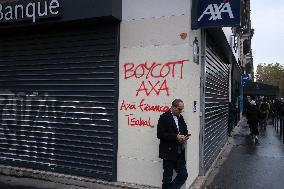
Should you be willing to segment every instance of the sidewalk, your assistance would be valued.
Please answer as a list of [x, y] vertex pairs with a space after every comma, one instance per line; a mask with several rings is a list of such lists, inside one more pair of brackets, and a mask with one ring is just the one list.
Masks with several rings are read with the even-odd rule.
[[284, 145], [278, 134], [269, 121], [269, 123], [266, 130], [260, 130], [259, 143], [256, 144], [252, 143], [251, 137], [249, 135], [249, 129], [245, 120], [241, 120], [241, 121], [229, 139], [229, 147], [225, 149], [213, 168], [204, 185], [204, 189], [282, 189], [284, 185]]
[[0, 189], [157, 189], [157, 188], [149, 186], [128, 183], [120, 182], [109, 182], [107, 181], [88, 178], [74, 176], [61, 174], [57, 173], [52, 173], [22, 168], [18, 168], [14, 167], [0, 165]]
[[[211, 169], [209, 175], [206, 177], [200, 177], [200, 180], [193, 184], [192, 189], [199, 189], [203, 185], [205, 189], [282, 189], [284, 185], [284, 145], [282, 141], [272, 125], [268, 125], [266, 131], [260, 130], [259, 143], [254, 145], [249, 135], [249, 129], [245, 119], [242, 119], [234, 129], [232, 134], [215, 164]], [[0, 175], [0, 189], [53, 189], [57, 188], [64, 189], [82, 189], [86, 188], [101, 189], [124, 189], [128, 188], [135, 189], [153, 189], [153, 187], [149, 187], [116, 182], [112, 183], [85, 180], [82, 178], [77, 177], [71, 178], [62, 178], [57, 175], [54, 175], [54, 182], [47, 181], [48, 179], [43, 180], [21, 177], [14, 177]], [[29, 176], [27, 175], [21, 175], [24, 173], [19, 172], [19, 176]], [[35, 171], [34, 175], [38, 175]], [[61, 183], [68, 183], [66, 184], [59, 184]]]
[[0, 188], [3, 189], [87, 189], [84, 187], [80, 187], [72, 185], [69, 185], [57, 183], [41, 180], [29, 178], [23, 178], [11, 176], [0, 175]]

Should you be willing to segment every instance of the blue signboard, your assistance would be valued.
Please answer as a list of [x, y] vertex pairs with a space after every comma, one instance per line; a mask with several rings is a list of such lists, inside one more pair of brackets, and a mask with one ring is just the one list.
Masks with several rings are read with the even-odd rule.
[[247, 74], [243, 74], [242, 77], [243, 81], [245, 81], [249, 80], [249, 75]]
[[242, 84], [246, 83], [249, 79], [249, 75], [247, 74], [243, 74], [242, 77]]
[[240, 0], [198, 0], [194, 3], [197, 3], [193, 9], [197, 8], [196, 9], [198, 10], [192, 10], [195, 12], [192, 16], [193, 28], [200, 28], [221, 27], [230, 27], [239, 26], [240, 24]]

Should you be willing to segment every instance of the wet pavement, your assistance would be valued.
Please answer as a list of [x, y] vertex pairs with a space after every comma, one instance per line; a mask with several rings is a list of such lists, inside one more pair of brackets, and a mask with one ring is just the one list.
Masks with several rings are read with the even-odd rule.
[[[204, 185], [204, 189], [284, 189], [284, 145], [282, 139], [280, 139], [279, 135], [271, 124], [268, 125], [266, 130], [260, 130], [259, 143], [255, 144], [253, 143], [249, 134], [249, 129], [246, 123], [246, 120], [242, 120], [238, 126], [234, 130], [232, 137], [229, 137], [229, 141], [210, 174], [206, 180]], [[67, 185], [51, 182], [28, 178], [20, 178], [0, 175], [0, 189], [87, 189], [84, 187], [80, 187], [72, 185]]]
[[259, 142], [255, 145], [249, 135], [249, 129], [245, 120], [242, 120], [229, 139], [230, 145], [231, 145], [230, 150], [221, 155], [219, 159], [205, 183], [204, 189], [284, 189], [284, 145], [282, 140], [270, 122], [269, 123], [266, 130], [260, 130]]
[[9, 176], [0, 175], [0, 189], [85, 189], [87, 188], [75, 186], [62, 184], [58, 183], [51, 182], [47, 181], [40, 180], [28, 178], [13, 177]]

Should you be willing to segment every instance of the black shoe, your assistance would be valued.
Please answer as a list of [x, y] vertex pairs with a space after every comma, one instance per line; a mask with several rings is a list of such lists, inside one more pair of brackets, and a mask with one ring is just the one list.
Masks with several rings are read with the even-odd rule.
[[255, 143], [258, 143], [259, 141], [258, 136], [255, 136]]

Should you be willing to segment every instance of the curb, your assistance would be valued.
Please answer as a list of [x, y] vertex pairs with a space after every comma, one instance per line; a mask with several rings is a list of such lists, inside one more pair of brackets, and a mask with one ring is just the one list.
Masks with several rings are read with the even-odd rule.
[[70, 175], [56, 173], [36, 170], [29, 169], [25, 168], [15, 167], [0, 165], [0, 174], [8, 176], [12, 176], [29, 178], [42, 180], [46, 181], [50, 181], [56, 183], [65, 184], [75, 186], [84, 187], [92, 189], [125, 189], [159, 189], [159, 188], [143, 185], [134, 184], [130, 183], [116, 182], [111, 182], [100, 180], [90, 178], [74, 176]]

